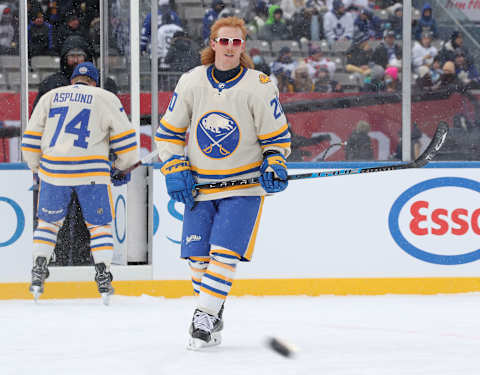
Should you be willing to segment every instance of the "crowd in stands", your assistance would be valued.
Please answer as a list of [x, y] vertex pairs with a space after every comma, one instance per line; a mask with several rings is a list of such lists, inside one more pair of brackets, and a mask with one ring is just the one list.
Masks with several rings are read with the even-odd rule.
[[[203, 18], [195, 29], [193, 21], [180, 12], [185, 5], [175, 4], [175, 0], [158, 0], [158, 42], [159, 70], [167, 72], [185, 72], [200, 63], [199, 52], [208, 41], [210, 25], [218, 18], [233, 15], [245, 18], [250, 41], [263, 41], [265, 48], [259, 48], [258, 43], [248, 49], [257, 69], [271, 76], [282, 92], [314, 91], [323, 92], [339, 92], [343, 91], [394, 92], [401, 88], [402, 52], [401, 46], [403, 9], [401, 0], [200, 0], [199, 5], [203, 4]], [[413, 81], [416, 88], [430, 90], [452, 84], [476, 88], [480, 86], [480, 77], [471, 54], [464, 46], [462, 31], [452, 30], [450, 39], [443, 41], [438, 40], [438, 29], [432, 7], [427, 3], [420, 9], [415, 9], [412, 27], [412, 63]], [[73, 36], [83, 39], [86, 50], [82, 50], [83, 56], [95, 59], [100, 55], [99, 0], [28, 0], [28, 52], [30, 58], [41, 55], [66, 57], [65, 42]], [[0, 1], [0, 55], [18, 53], [18, 3], [14, 0]], [[141, 54], [148, 59], [151, 54], [151, 14], [147, 13], [143, 19], [140, 44]], [[121, 54], [123, 49], [110, 42], [110, 54]]]

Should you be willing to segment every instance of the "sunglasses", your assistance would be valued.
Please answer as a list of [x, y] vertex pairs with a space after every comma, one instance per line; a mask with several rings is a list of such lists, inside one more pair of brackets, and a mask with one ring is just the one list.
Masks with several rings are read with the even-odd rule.
[[238, 47], [241, 46], [244, 42], [244, 40], [239, 38], [232, 38], [222, 37], [218, 37], [214, 39], [216, 42], [223, 46], [227, 46], [230, 42], [234, 47]]

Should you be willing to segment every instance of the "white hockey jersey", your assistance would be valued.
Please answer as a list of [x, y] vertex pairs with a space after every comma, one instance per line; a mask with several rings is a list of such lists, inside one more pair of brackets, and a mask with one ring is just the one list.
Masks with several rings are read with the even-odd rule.
[[[286, 157], [290, 154], [290, 136], [286, 119], [278, 98], [278, 89], [264, 73], [242, 67], [238, 75], [225, 83], [218, 82], [213, 75], [213, 65], [197, 67], [182, 75], [177, 85], [167, 110], [162, 119], [155, 137], [161, 161], [165, 161], [174, 155], [185, 155], [186, 133], [189, 132], [186, 154], [190, 162], [193, 174], [199, 184], [260, 176], [259, 168], [263, 160], [263, 152], [276, 149]], [[232, 196], [265, 195], [265, 191], [258, 185], [244, 185], [213, 190], [202, 190], [195, 200], [209, 200]]]
[[96, 183], [101, 184], [110, 184], [109, 148], [118, 156], [114, 164], [117, 169], [125, 169], [139, 160], [136, 131], [129, 121], [120, 100], [113, 94], [100, 88], [78, 84], [54, 89], [43, 95], [34, 110], [22, 139], [22, 150], [25, 161], [33, 172], [38, 172], [40, 179], [55, 185], [72, 186]]

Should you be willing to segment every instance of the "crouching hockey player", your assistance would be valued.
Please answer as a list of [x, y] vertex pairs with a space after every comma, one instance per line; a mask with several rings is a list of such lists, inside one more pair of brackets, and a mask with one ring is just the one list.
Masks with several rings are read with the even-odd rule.
[[[194, 350], [202, 347], [216, 345], [221, 342], [222, 319], [224, 303], [230, 291], [238, 262], [251, 260], [265, 195], [281, 191], [287, 187], [286, 157], [290, 154], [290, 136], [286, 120], [278, 99], [278, 89], [265, 74], [252, 69], [254, 64], [245, 52], [246, 31], [243, 20], [235, 17], [220, 18], [211, 28], [210, 45], [201, 53], [202, 65], [181, 76], [167, 110], [162, 119], [155, 137], [160, 158], [163, 162], [161, 170], [165, 176], [167, 191], [172, 199], [185, 204], [181, 250], [181, 257], [188, 260], [194, 292], [198, 297], [189, 331], [191, 335], [186, 348]], [[260, 177], [260, 184], [235, 186], [216, 189], [201, 189], [195, 194], [195, 185], [251, 177]], [[188, 129], [189, 136], [185, 154], [186, 133]]]
[[[130, 180], [130, 176], [115, 173], [118, 169], [122, 170], [137, 162], [139, 156], [135, 130], [129, 121], [121, 103], [115, 95], [97, 86], [99, 73], [91, 62], [78, 64], [71, 77], [72, 85], [54, 89], [43, 95], [33, 112], [22, 140], [22, 150], [24, 158], [33, 172], [39, 176], [39, 193], [37, 214], [38, 225], [34, 231], [34, 236], [32, 280], [30, 290], [34, 295], [35, 301], [44, 292], [44, 280], [49, 277], [48, 264], [56, 244], [58, 232], [65, 218], [68, 205], [74, 193], [78, 198], [86, 225], [90, 233], [90, 244], [96, 272], [95, 280], [104, 303], [108, 305], [109, 297], [114, 292], [111, 282], [110, 266], [113, 254], [113, 240], [111, 223], [114, 215], [111, 196], [110, 182], [116, 186], [124, 184]], [[109, 160], [109, 149], [117, 155], [113, 168]]]

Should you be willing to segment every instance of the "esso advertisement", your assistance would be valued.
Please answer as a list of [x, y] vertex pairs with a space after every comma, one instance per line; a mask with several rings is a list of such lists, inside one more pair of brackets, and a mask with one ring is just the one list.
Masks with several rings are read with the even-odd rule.
[[398, 197], [391, 208], [389, 216], [389, 227], [391, 235], [400, 248], [413, 257], [429, 263], [445, 265], [457, 265], [477, 261], [480, 257], [480, 183], [474, 180], [460, 177], [443, 177], [426, 180], [409, 188]]

